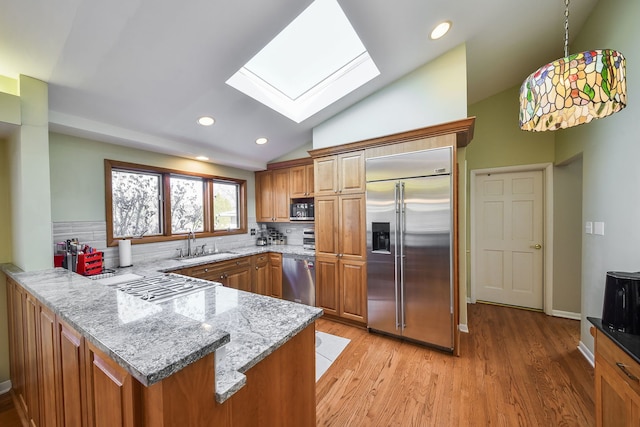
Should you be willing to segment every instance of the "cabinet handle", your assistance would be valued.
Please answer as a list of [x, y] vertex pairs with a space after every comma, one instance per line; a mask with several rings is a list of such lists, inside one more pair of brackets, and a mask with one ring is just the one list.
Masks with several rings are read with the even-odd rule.
[[616, 365], [617, 366], [623, 371], [628, 378], [636, 382], [640, 382], [640, 379], [627, 370], [628, 366], [620, 362], [617, 362]]

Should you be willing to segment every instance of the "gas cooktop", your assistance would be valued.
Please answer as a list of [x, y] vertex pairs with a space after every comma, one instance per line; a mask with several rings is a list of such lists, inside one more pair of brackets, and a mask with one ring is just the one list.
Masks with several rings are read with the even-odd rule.
[[139, 298], [143, 300], [156, 303], [166, 301], [174, 298], [217, 286], [221, 285], [221, 283], [209, 281], [168, 273], [159, 276], [145, 277], [132, 281], [115, 285], [107, 285], [110, 287]]

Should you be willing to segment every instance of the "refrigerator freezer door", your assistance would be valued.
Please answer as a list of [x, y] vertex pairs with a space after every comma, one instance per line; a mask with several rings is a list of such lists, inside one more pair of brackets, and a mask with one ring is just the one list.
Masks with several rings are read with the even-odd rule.
[[404, 234], [404, 276], [403, 337], [432, 344], [447, 349], [453, 349], [453, 293], [451, 271], [451, 229], [452, 225], [451, 200], [451, 176], [438, 176], [403, 180], [404, 186], [404, 207], [402, 215]]
[[[395, 261], [397, 255], [396, 248], [396, 204], [395, 200], [396, 186], [396, 181], [367, 183], [367, 271], [368, 327], [380, 331], [398, 335], [402, 332], [399, 327], [399, 308], [396, 296], [398, 291], [395, 278], [396, 274]], [[388, 229], [388, 235], [384, 234]]]

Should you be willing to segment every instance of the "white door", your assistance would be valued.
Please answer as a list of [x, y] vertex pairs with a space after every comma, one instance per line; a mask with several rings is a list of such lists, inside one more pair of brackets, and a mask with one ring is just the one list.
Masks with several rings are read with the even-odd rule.
[[543, 309], [543, 171], [527, 171], [523, 172], [497, 173], [477, 175], [476, 181], [474, 209], [475, 213], [476, 259], [476, 300], [499, 303], [536, 309]]

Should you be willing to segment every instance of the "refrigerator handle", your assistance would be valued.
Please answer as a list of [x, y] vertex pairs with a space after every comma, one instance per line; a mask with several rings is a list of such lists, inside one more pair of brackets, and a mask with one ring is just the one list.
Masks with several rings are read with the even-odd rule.
[[395, 211], [396, 217], [394, 235], [394, 245], [395, 249], [394, 260], [394, 282], [395, 304], [395, 314], [396, 330], [400, 329], [401, 325], [399, 315], [399, 295], [398, 289], [400, 285], [400, 274], [399, 267], [401, 260], [399, 256], [399, 245], [398, 224], [400, 212], [399, 201], [400, 203], [399, 192], [399, 183], [395, 183], [394, 197]]
[[400, 268], [400, 295], [401, 327], [403, 331], [406, 326], [405, 316], [404, 289], [405, 283], [404, 279], [405, 259], [404, 247], [405, 245], [405, 211], [404, 188], [404, 182], [398, 183], [399, 191], [399, 204], [400, 208], [397, 235], [399, 235], [399, 243], [400, 256], [399, 260]]

